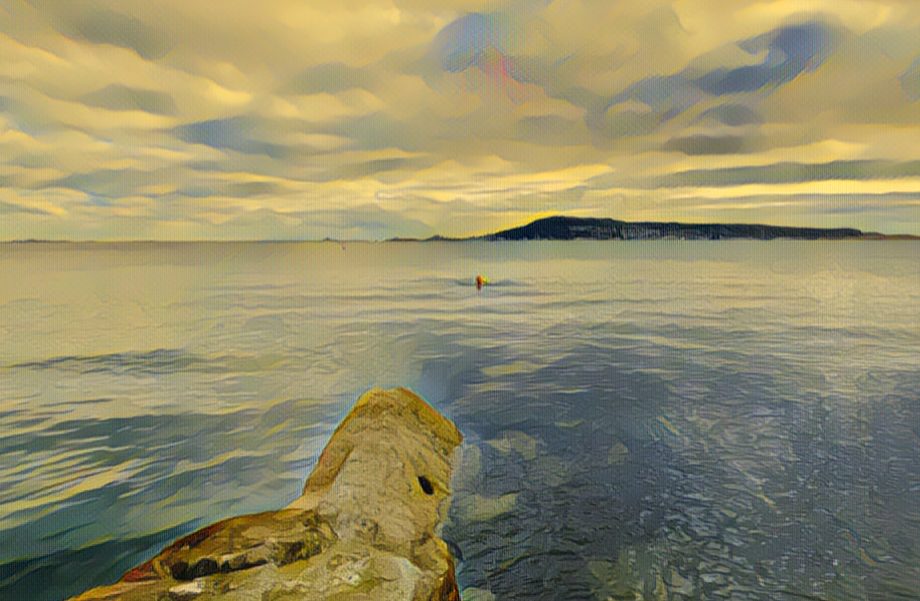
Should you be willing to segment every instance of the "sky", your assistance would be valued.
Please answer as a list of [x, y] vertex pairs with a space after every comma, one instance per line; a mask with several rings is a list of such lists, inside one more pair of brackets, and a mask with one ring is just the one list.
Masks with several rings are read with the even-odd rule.
[[0, 239], [131, 240], [385, 239], [393, 236], [474, 235], [522, 224], [552, 214], [623, 219], [857, 227], [866, 231], [920, 234], [920, 3], [915, 0], [376, 0], [0, 0]]

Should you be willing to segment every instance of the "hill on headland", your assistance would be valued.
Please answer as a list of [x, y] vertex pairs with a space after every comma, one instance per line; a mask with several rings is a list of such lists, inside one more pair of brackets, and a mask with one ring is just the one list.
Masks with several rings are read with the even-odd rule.
[[776, 226], [756, 224], [705, 224], [666, 222], [629, 222], [606, 218], [585, 218], [562, 216], [554, 216], [536, 220], [526, 225], [479, 236], [463, 238], [449, 238], [434, 236], [426, 241], [471, 240], [500, 241], [529, 240], [714, 240], [737, 239], [765, 240], [782, 239], [815, 240], [882, 239], [920, 239], [914, 236], [889, 236], [877, 233], [865, 233], [855, 228], [820, 228]]
[[833, 229], [775, 226], [752, 224], [692, 224], [672, 222], [628, 222], [605, 218], [583, 218], [556, 216], [537, 220], [526, 225], [497, 232], [481, 237], [490, 240], [573, 240], [580, 239], [603, 240], [643, 240], [666, 239], [698, 240], [745, 239], [768, 240], [779, 238], [802, 239], [806, 240], [860, 238], [864, 235], [860, 230], [851, 228], [837, 228]]

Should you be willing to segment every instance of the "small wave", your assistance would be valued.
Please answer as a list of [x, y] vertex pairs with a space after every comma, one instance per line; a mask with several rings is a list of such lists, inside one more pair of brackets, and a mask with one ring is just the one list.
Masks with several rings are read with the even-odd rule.
[[116, 402], [115, 398], [107, 397], [99, 397], [97, 398], [73, 399], [63, 400], [65, 401], [48, 402], [44, 403], [44, 406], [49, 407], [71, 407], [79, 405], [94, 405], [112, 403]]
[[[36, 601], [54, 601], [74, 595], [100, 582], [113, 581], [128, 569], [146, 559], [152, 552], [173, 540], [192, 531], [201, 524], [199, 520], [185, 522], [150, 534], [105, 541], [79, 549], [55, 550], [42, 545], [45, 553], [5, 563], [0, 563], [0, 588], [7, 599], [28, 599]], [[110, 562], [98, 562], [100, 556], [117, 558]], [[49, 583], [48, 573], [53, 571], [55, 579]]]
[[180, 349], [157, 349], [145, 352], [127, 352], [82, 356], [78, 355], [60, 356], [37, 361], [21, 363], [9, 366], [14, 369], [52, 370], [73, 371], [81, 373], [110, 372], [122, 373], [133, 372], [148, 374], [170, 373], [178, 371], [210, 371], [213, 366], [213, 360], [192, 354]]
[[213, 357], [192, 353], [182, 349], [157, 349], [144, 352], [126, 352], [84, 356], [74, 355], [49, 358], [40, 361], [26, 362], [8, 366], [7, 369], [54, 370], [84, 374], [105, 372], [117, 375], [157, 375], [183, 372], [204, 373], [242, 372], [260, 371], [271, 368], [281, 360], [281, 356], [275, 354], [251, 356], [223, 355]]

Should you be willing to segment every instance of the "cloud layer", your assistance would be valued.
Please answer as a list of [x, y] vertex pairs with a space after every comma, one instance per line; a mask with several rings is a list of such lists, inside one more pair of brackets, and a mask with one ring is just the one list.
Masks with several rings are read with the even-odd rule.
[[853, 226], [876, 231], [920, 233], [920, 6], [912, 0], [817, 0], [804, 4], [790, 0], [650, 0], [640, 3], [612, 3], [605, 0], [510, 0], [500, 3], [471, 0], [307, 3], [296, 0], [206, 2], [202, 0], [7, 0], [0, 2], [0, 239], [311, 239], [474, 234], [518, 224], [549, 213], [654, 220], [759, 222], [790, 225]]

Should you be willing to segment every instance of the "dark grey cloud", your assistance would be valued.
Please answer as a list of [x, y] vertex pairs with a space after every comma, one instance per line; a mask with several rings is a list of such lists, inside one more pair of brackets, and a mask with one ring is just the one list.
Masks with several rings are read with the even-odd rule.
[[161, 169], [148, 171], [136, 169], [102, 169], [72, 174], [43, 182], [39, 187], [44, 189], [53, 188], [67, 188], [97, 197], [106, 197], [113, 198], [129, 194], [140, 187], [169, 182], [171, 171], [167, 169]]
[[488, 61], [493, 60], [489, 51], [498, 51], [504, 58], [512, 52], [513, 37], [510, 33], [520, 25], [508, 14], [496, 12], [494, 13], [470, 13], [451, 22], [438, 33], [432, 44], [432, 51], [441, 68], [450, 72], [460, 72], [474, 66], [482, 67]]
[[715, 106], [704, 111], [697, 117], [696, 121], [705, 121], [709, 120], [729, 126], [737, 126], [750, 125], [762, 123], [763, 119], [753, 110], [743, 105], [735, 104], [725, 104], [723, 105]]
[[195, 171], [206, 172], [224, 173], [237, 170], [237, 167], [225, 160], [191, 160], [183, 163], [182, 166]]
[[[540, 86], [549, 96], [568, 100], [567, 86], [556, 77], [560, 62], [549, 57], [522, 53], [523, 40], [528, 36], [546, 39], [547, 24], [541, 19], [533, 17], [533, 12], [525, 11], [474, 12], [459, 17], [440, 30], [431, 43], [427, 54], [417, 67], [417, 72], [436, 89], [441, 75], [461, 73], [471, 69], [478, 69], [490, 82], [491, 86], [516, 104], [524, 100], [523, 83]], [[532, 8], [543, 3], [531, 3]]]
[[[523, 94], [522, 83], [540, 87], [548, 97], [564, 101], [588, 111], [589, 115], [601, 115], [609, 98], [580, 85], [571, 83], [567, 77], [562, 76], [574, 54], [558, 59], [548, 56], [520, 54], [518, 46], [525, 36], [524, 11], [520, 14], [501, 13], [472, 13], [461, 16], [444, 27], [434, 38], [425, 57], [409, 68], [408, 72], [422, 77], [436, 90], [440, 89], [440, 76], [445, 73], [458, 73], [477, 68], [491, 80], [490, 85], [515, 102], [521, 102]], [[535, 29], [536, 34], [545, 39], [546, 24], [541, 19], [532, 19], [525, 25]], [[526, 135], [534, 135], [533, 141], [539, 143], [542, 137], [524, 124], [521, 131]], [[613, 68], [620, 58], [618, 52], [606, 57], [610, 61], [606, 68]], [[537, 2], [533, 6], [545, 3]]]
[[640, 103], [649, 107], [659, 114], [661, 121], [666, 121], [682, 113], [702, 100], [705, 96], [686, 75], [681, 73], [667, 76], [655, 76], [640, 80], [619, 94], [611, 98], [604, 110], [604, 113], [617, 105], [630, 101]]
[[720, 136], [698, 135], [683, 137], [673, 138], [662, 146], [662, 150], [678, 151], [688, 155], [718, 155], [750, 152], [753, 150], [745, 137], [733, 135]]
[[[189, 123], [172, 129], [171, 133], [184, 142], [205, 145], [219, 150], [232, 151], [248, 155], [262, 155], [273, 159], [293, 161], [323, 153], [305, 144], [289, 144], [278, 142], [281, 137], [294, 133], [331, 135], [347, 139], [344, 150], [374, 150], [388, 148], [398, 148], [409, 151], [419, 150], [431, 140], [430, 133], [423, 130], [423, 123], [413, 125], [393, 118], [382, 112], [377, 112], [354, 117], [345, 117], [331, 122], [313, 123], [296, 119], [279, 119], [247, 115]], [[371, 170], [375, 165], [367, 165]]]
[[[0, 111], [8, 115], [8, 119], [16, 129], [32, 136], [39, 136], [68, 129], [56, 119], [46, 114], [30, 94], [42, 94], [41, 90], [36, 87], [29, 89], [18, 87], [7, 81], [0, 74], [0, 89], [6, 88], [10, 95], [4, 97], [2, 101], [3, 105]], [[6, 157], [8, 162], [11, 157]]]
[[303, 71], [282, 87], [281, 92], [289, 94], [303, 94], [307, 95], [321, 93], [335, 94], [347, 90], [357, 88], [370, 88], [376, 80], [367, 69], [353, 67], [340, 62], [334, 62], [313, 66]]
[[863, 197], [838, 196], [831, 198], [818, 199], [825, 204], [821, 209], [821, 213], [832, 214], [864, 214], [868, 213], [890, 215], [896, 212], [908, 212], [913, 213], [917, 212], [920, 196], [902, 199], [884, 198], [882, 202], [875, 202], [873, 197]]
[[593, 133], [608, 138], [619, 138], [644, 136], [657, 132], [662, 123], [664, 117], [656, 112], [620, 108], [612, 111], [606, 110], [596, 114], [588, 113], [586, 119], [586, 123]]
[[317, 128], [317, 132], [345, 137], [352, 141], [347, 148], [357, 148], [369, 150], [388, 148], [397, 148], [408, 151], [420, 150], [430, 139], [424, 130], [425, 124], [421, 121], [413, 125], [394, 118], [382, 112], [377, 112], [344, 120]]
[[868, 181], [889, 180], [912, 177], [920, 177], [920, 161], [855, 160], [851, 161], [841, 160], [821, 163], [784, 162], [754, 166], [686, 170], [653, 177], [634, 177], [616, 173], [600, 175], [588, 179], [586, 183], [591, 189], [598, 190], [623, 187], [643, 190], [678, 187], [728, 187], [752, 184], [789, 184], [835, 180], [850, 181]]
[[24, 215], [50, 215], [50, 213], [39, 208], [22, 206], [17, 204], [0, 201], [0, 214], [5, 215], [23, 214]]
[[782, 27], [763, 35], [740, 42], [738, 46], [752, 55], [766, 53], [761, 64], [744, 66], [731, 69], [716, 69], [694, 81], [700, 89], [717, 96], [746, 92], [751, 92], [788, 83], [805, 71], [814, 71], [832, 54], [839, 41], [839, 30], [827, 23], [817, 21]]
[[[352, 179], [377, 175], [398, 170], [415, 169], [421, 166], [423, 162], [406, 158], [391, 158], [366, 161], [339, 166], [329, 170], [318, 176], [309, 177], [311, 181], [321, 182]], [[431, 164], [426, 160], [424, 164]]]
[[656, 180], [656, 185], [661, 187], [682, 186], [732, 186], [756, 183], [765, 184], [782, 184], [834, 180], [881, 180], [920, 176], [920, 161], [901, 162], [874, 160], [860, 160], [856, 161], [835, 161], [817, 164], [786, 162], [760, 166], [739, 167], [708, 170], [691, 170], [679, 172], [665, 176]]
[[283, 159], [291, 156], [293, 148], [264, 140], [271, 125], [268, 121], [246, 116], [239, 116], [230, 118], [201, 121], [177, 127], [173, 131], [174, 135], [183, 141], [194, 144], [201, 144], [220, 150], [231, 150], [246, 154], [260, 154], [276, 159]]
[[5, 158], [4, 163], [12, 166], [23, 167], [27, 169], [39, 169], [46, 168], [54, 164], [54, 158], [49, 154], [38, 152], [21, 152]]
[[[673, 119], [708, 98], [732, 94], [747, 94], [764, 93], [791, 81], [803, 73], [813, 71], [826, 61], [837, 47], [843, 30], [826, 22], [814, 20], [809, 22], [781, 27], [762, 35], [740, 41], [736, 45], [753, 56], [764, 54], [762, 63], [729, 69], [717, 68], [701, 75], [691, 68], [669, 75], [656, 75], [638, 80], [602, 104], [596, 104], [587, 111], [585, 118], [587, 125], [597, 132], [608, 137], [618, 137], [642, 135]], [[632, 127], [616, 118], [612, 127], [609, 114], [618, 108], [637, 104], [644, 105], [653, 116], [641, 117], [643, 113], [630, 108], [626, 110], [626, 115], [644, 119], [640, 127]], [[735, 121], [752, 119], [751, 115], [737, 109], [728, 109], [727, 113], [712, 115]], [[687, 154], [712, 154], [707, 152]], [[681, 148], [682, 143], [674, 142]]]
[[886, 213], [897, 210], [907, 210], [916, 211], [920, 200], [920, 193], [899, 193], [876, 193], [830, 194], [808, 193], [789, 195], [765, 194], [721, 197], [717, 199], [705, 198], [684, 200], [685, 207], [692, 208], [696, 204], [704, 204], [709, 207], [718, 206], [720, 210], [745, 211], [762, 206], [776, 205], [787, 211], [799, 210], [804, 208], [811, 212], [823, 214], [835, 214]]
[[79, 11], [74, 14], [60, 15], [55, 24], [60, 32], [74, 38], [98, 44], [108, 44], [132, 50], [145, 59], [159, 59], [167, 54], [171, 46], [166, 33], [166, 22], [159, 27], [155, 27], [133, 17], [106, 9], [99, 8]]
[[284, 186], [274, 182], [259, 181], [243, 182], [216, 182], [197, 182], [183, 186], [168, 196], [172, 196], [196, 198], [223, 197], [240, 198], [246, 198], [266, 196], [280, 196], [289, 192]]
[[[197, 161], [185, 163], [182, 170], [159, 168], [146, 171], [138, 169], [103, 169], [73, 174], [44, 182], [40, 187], [45, 189], [54, 188], [68, 188], [92, 196], [92, 202], [100, 203], [126, 195], [138, 195], [165, 201], [187, 198], [228, 198], [283, 197], [296, 191], [282, 182], [259, 180], [263, 170], [253, 169], [253, 181], [228, 181], [208, 174], [236, 172], [254, 165], [236, 164], [231, 160], [219, 161]], [[337, 178], [327, 176], [313, 177], [298, 172], [299, 179], [291, 178], [290, 183], [295, 185], [299, 182], [326, 181]], [[144, 191], [145, 187], [171, 183], [176, 187], [173, 191], [152, 194]], [[275, 177], [285, 177], [285, 166], [271, 175]]]
[[171, 116], [177, 114], [177, 108], [174, 100], [171, 95], [157, 91], [130, 87], [124, 85], [113, 84], [89, 93], [79, 98], [80, 102], [87, 105], [111, 110], [126, 111], [137, 110], [159, 115]]
[[911, 66], [903, 74], [900, 79], [902, 88], [907, 95], [912, 101], [916, 101], [920, 100], [920, 57], [918, 57]]

